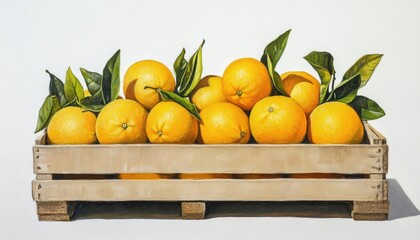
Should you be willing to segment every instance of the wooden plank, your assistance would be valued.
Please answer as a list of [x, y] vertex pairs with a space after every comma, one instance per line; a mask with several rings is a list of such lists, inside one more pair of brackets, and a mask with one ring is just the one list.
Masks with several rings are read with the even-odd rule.
[[36, 177], [37, 180], [52, 180], [53, 178], [52, 174], [37, 174]]
[[386, 138], [378, 131], [371, 125], [367, 122], [365, 121], [363, 122], [365, 130], [368, 136], [370, 144], [386, 144]]
[[353, 210], [352, 208], [353, 213], [389, 213], [389, 201], [387, 200], [383, 201], [354, 201], [353, 204]]
[[366, 179], [272, 179], [250, 180], [222, 179], [190, 180], [165, 179], [164, 180], [53, 180], [33, 181], [33, 197], [35, 201], [133, 201], [140, 200], [145, 201], [149, 200], [154, 201], [293, 201], [308, 200], [321, 201], [325, 200], [338, 201], [378, 201], [387, 200], [386, 186], [386, 181]]
[[181, 203], [182, 213], [182, 218], [185, 219], [204, 219], [205, 217], [206, 210], [206, 206], [205, 202], [183, 202]]
[[39, 222], [40, 221], [70, 221], [72, 217], [67, 214], [40, 214], [42, 215], [38, 215]]
[[117, 145], [58, 145], [34, 146], [34, 172], [48, 174], [104, 174], [127, 173], [261, 173], [269, 174], [284, 173], [330, 173], [355, 174], [384, 173], [384, 153], [388, 146], [363, 144], [343, 145], [288, 144], [284, 145], [265, 144], [205, 145], [198, 144], [182, 145], [137, 144]]
[[68, 214], [69, 212], [69, 205], [67, 201], [38, 201], [37, 204], [37, 213], [40, 214]]
[[46, 132], [47, 134], [46, 130], [43, 130], [37, 137], [35, 140], [35, 145], [46, 145], [47, 141], [46, 138], [47, 140], [47, 136]]
[[387, 220], [388, 218], [388, 214], [384, 213], [352, 213], [352, 218], [355, 220]]

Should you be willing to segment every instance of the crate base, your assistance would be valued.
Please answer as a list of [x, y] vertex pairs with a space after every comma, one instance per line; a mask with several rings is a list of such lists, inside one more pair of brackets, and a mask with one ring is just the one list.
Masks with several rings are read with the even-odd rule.
[[352, 202], [331, 201], [263, 202], [166, 202], [142, 201], [114, 202], [73, 202], [62, 201], [58, 202], [37, 202], [39, 221], [67, 221], [81, 219], [188, 219], [205, 219], [223, 217], [302, 217], [325, 218], [352, 218], [355, 220], [387, 220], [389, 206], [388, 201]]

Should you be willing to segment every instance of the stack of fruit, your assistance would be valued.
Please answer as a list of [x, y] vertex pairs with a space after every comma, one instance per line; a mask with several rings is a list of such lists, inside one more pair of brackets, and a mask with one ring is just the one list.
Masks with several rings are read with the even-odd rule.
[[296, 71], [279, 74], [274, 70], [285, 49], [290, 30], [267, 45], [260, 60], [249, 58], [237, 59], [227, 66], [222, 76], [207, 76], [202, 78], [202, 52], [204, 41], [188, 61], [184, 57], [186, 53], [184, 49], [174, 62], [175, 77], [164, 64], [153, 60], [144, 60], [134, 63], [126, 72], [123, 83], [123, 90], [126, 100], [119, 96], [120, 88], [119, 68], [120, 64], [120, 51], [113, 55], [104, 68], [102, 74], [80, 69], [87, 86], [86, 91], [69, 67], [64, 83], [54, 75], [47, 71], [50, 76], [50, 93], [40, 110], [36, 132], [47, 128], [48, 143], [53, 144], [129, 144], [144, 143], [189, 144], [195, 143], [212, 144], [242, 144], [250, 142], [273, 144], [296, 144], [304, 141], [317, 144], [355, 144], [363, 142], [364, 134], [362, 120], [370, 120], [385, 116], [384, 112], [377, 103], [363, 96], [357, 95], [359, 89], [366, 85], [382, 56], [378, 54], [364, 55], [343, 76], [343, 80], [334, 87], [336, 73], [333, 64], [333, 57], [328, 52], [312, 52], [304, 57], [319, 75], [320, 81], [306, 72]]

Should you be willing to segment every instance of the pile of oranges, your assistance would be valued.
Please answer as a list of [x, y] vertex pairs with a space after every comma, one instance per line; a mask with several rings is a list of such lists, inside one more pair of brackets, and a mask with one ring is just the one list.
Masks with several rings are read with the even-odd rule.
[[357, 113], [349, 105], [338, 102], [330, 102], [319, 105], [320, 91], [320, 83], [316, 78], [305, 72], [297, 71], [280, 74], [286, 96], [273, 95], [273, 86], [266, 66], [258, 60], [251, 58], [242, 58], [234, 61], [227, 66], [222, 76], [205, 76], [189, 96], [190, 101], [198, 108], [201, 122], [181, 105], [173, 101], [163, 101], [156, 89], [160, 89], [173, 92], [176, 84], [174, 76], [164, 64], [153, 60], [145, 60], [134, 63], [125, 74], [123, 82], [123, 91], [126, 99], [116, 99], [105, 106], [98, 115], [75, 106], [62, 108], [52, 118], [47, 129], [48, 140], [52, 144], [89, 144], [98, 142], [102, 144], [154, 143], [181, 144], [203, 143], [208, 144], [243, 144], [252, 141], [269, 144], [291, 144], [302, 143], [305, 139], [313, 143], [360, 143], [363, 139], [363, 125]]

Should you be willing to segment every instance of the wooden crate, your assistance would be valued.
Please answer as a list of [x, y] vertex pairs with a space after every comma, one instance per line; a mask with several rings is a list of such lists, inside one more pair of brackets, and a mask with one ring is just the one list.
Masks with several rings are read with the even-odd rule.
[[[214, 202], [266, 202], [291, 203], [298, 202], [329, 203], [344, 202], [349, 209], [351, 217], [356, 220], [387, 220], [389, 206], [386, 175], [388, 167], [388, 148], [385, 138], [368, 123], [364, 123], [366, 136], [364, 144], [327, 144], [323, 145], [307, 144], [264, 144], [202, 145], [198, 144], [176, 145], [139, 144], [115, 145], [47, 145], [45, 133], [40, 136], [33, 147], [34, 171], [37, 179], [32, 182], [33, 198], [37, 204], [39, 220], [71, 220], [75, 204], [83, 202], [117, 202], [150, 201], [181, 202], [182, 218], [193, 219], [206, 218], [206, 204]], [[206, 179], [200, 180], [184, 179], [134, 180], [121, 180], [114, 177], [120, 173], [158, 173], [167, 174], [190, 173], [265, 174], [281, 174], [279, 178], [261, 179]], [[295, 174], [309, 174], [307, 173], [332, 174], [340, 177], [328, 178], [297, 178]], [[299, 209], [295, 209], [299, 217]], [[324, 216], [320, 211], [319, 216]], [[326, 210], [325, 216], [329, 216]]]

